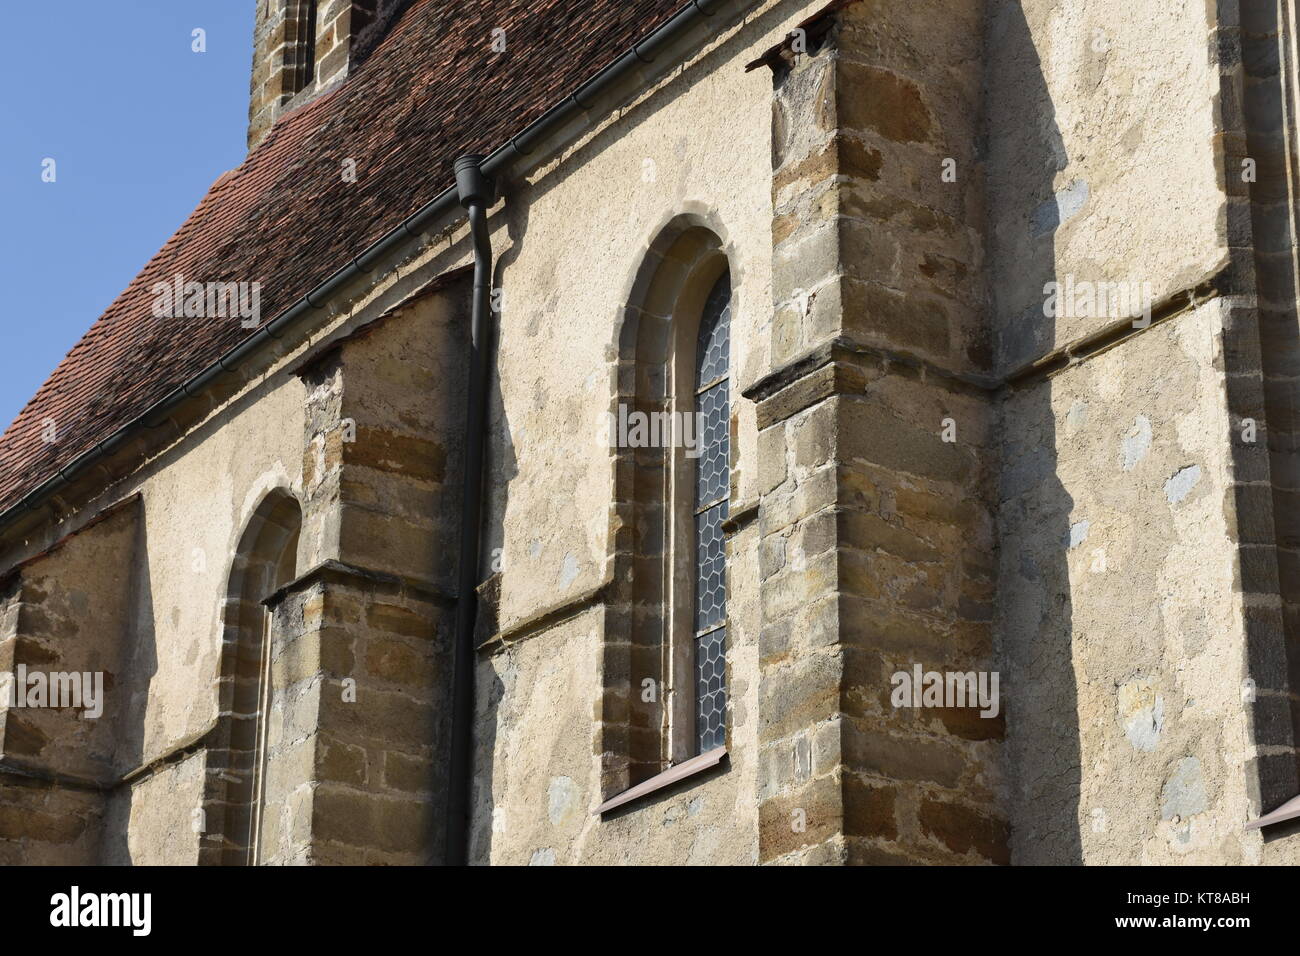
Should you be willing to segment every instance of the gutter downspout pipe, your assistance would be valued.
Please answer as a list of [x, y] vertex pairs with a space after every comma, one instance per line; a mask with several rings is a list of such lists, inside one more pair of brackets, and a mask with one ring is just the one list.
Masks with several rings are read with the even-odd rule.
[[494, 197], [494, 184], [482, 171], [483, 155], [469, 155], [458, 158], [454, 164], [459, 201], [467, 210], [474, 255], [474, 277], [463, 482], [455, 623], [451, 737], [449, 755], [445, 856], [447, 865], [466, 866], [468, 855], [475, 665], [474, 633], [477, 607], [487, 408], [487, 381], [490, 373], [492, 250], [486, 212]]

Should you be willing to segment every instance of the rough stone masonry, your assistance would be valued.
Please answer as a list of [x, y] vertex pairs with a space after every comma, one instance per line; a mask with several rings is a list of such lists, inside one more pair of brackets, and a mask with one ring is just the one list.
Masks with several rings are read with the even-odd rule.
[[[295, 325], [37, 502], [11, 507], [47, 477], [22, 441], [45, 416], [94, 445], [96, 418], [74, 402], [45, 411], [79, 366], [64, 365], [0, 443], [0, 671], [102, 673], [104, 714], [0, 705], [0, 863], [421, 864], [445, 859], [455, 608], [476, 600], [469, 855], [474, 864], [1251, 864], [1300, 862], [1297, 823], [1245, 827], [1300, 793], [1300, 514], [1293, 4], [1223, 0], [730, 0], [663, 76], [626, 80], [618, 109], [591, 112], [543, 164], [502, 184], [488, 220], [496, 261], [480, 587], [456, 594], [473, 251], [463, 219], [410, 239]], [[675, 3], [545, 3], [497, 22], [493, 3], [337, 3], [257, 2], [247, 163], [215, 183], [194, 223], [241, 222], [240, 236], [187, 264], [187, 280], [283, 283], [303, 272], [323, 281], [364, 246], [356, 223], [396, 227], [456, 158], [425, 147], [433, 129], [467, 131], [458, 151], [494, 149], [560, 98], [554, 15], [585, 8], [565, 47], [595, 71], [676, 10]], [[696, 349], [710, 290], [728, 276], [726, 519], [717, 532], [725, 585], [725, 747], [692, 750], [694, 683], [698, 448], [620, 446], [604, 422], [697, 412]], [[894, 696], [898, 673], [997, 691], [997, 703], [923, 692]], [[313, 225], [260, 233], [286, 190]], [[168, 275], [199, 226], [184, 228], [143, 275]], [[1142, 289], [1128, 308], [1079, 290]], [[273, 263], [274, 275], [222, 273], [234, 261]]]

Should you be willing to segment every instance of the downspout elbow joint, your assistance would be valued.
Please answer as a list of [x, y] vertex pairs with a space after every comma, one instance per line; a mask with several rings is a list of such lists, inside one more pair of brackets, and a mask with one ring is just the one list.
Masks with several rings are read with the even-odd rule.
[[458, 196], [462, 206], [468, 209], [475, 205], [485, 208], [491, 205], [495, 199], [495, 182], [483, 173], [482, 167], [485, 157], [476, 153], [459, 157], [454, 164]]

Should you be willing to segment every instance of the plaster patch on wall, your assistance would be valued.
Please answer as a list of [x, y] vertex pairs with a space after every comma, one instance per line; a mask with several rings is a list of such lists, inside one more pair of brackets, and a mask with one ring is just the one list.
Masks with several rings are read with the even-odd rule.
[[1036, 207], [1031, 217], [1031, 235], [1041, 236], [1060, 228], [1077, 215], [1086, 204], [1090, 194], [1088, 183], [1083, 180], [1076, 180], [1057, 192], [1053, 196]]
[[1087, 424], [1088, 416], [1088, 403], [1081, 400], [1075, 400], [1071, 406], [1065, 420], [1067, 426], [1072, 429], [1080, 428]]
[[1182, 636], [1183, 655], [1189, 659], [1197, 656], [1205, 650], [1210, 638], [1210, 627], [1204, 608], [1187, 608], [1177, 612], [1175, 619], [1178, 625], [1178, 633]]
[[1199, 465], [1192, 465], [1181, 469], [1165, 482], [1165, 493], [1168, 500], [1171, 504], [1177, 504], [1184, 500], [1200, 480], [1201, 474], [1201, 469]]
[[1133, 426], [1128, 433], [1122, 443], [1121, 449], [1124, 471], [1130, 471], [1146, 456], [1151, 446], [1152, 434], [1151, 422], [1145, 415], [1137, 415]]
[[1176, 817], [1185, 818], [1205, 811], [1208, 802], [1199, 759], [1195, 757], [1187, 757], [1180, 761], [1176, 770], [1166, 782], [1162, 790], [1162, 819], [1171, 820]]
[[1090, 521], [1086, 519], [1075, 523], [1070, 526], [1069, 533], [1068, 548], [1073, 549], [1079, 546], [1087, 539], [1090, 525]]
[[562, 562], [559, 581], [559, 587], [562, 589], [566, 588], [576, 579], [578, 572], [578, 564], [576, 559], [571, 553], [565, 555]]
[[1152, 752], [1158, 745], [1164, 722], [1164, 700], [1156, 692], [1153, 684], [1145, 680], [1135, 680], [1120, 687], [1118, 696], [1119, 718], [1129, 742], [1137, 751]]
[[556, 866], [555, 850], [551, 848], [545, 848], [534, 851], [529, 862], [529, 866]]
[[552, 778], [548, 790], [548, 817], [552, 825], [560, 825], [568, 817], [572, 815], [578, 804], [580, 797], [580, 792], [576, 783], [570, 778], [566, 776]]

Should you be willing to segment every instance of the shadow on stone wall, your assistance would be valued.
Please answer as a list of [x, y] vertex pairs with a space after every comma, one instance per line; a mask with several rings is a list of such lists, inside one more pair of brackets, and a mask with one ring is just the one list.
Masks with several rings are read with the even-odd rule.
[[[1013, 863], [1020, 864], [1065, 864], [1082, 862], [1080, 804], [1080, 731], [1072, 646], [1074, 631], [1067, 553], [1070, 546], [1072, 499], [1058, 477], [1058, 441], [1052, 405], [1052, 381], [1038, 379], [1008, 390], [1001, 403], [1002, 458], [997, 507], [1000, 543], [1000, 630], [1005, 676]], [[992, 317], [998, 336], [998, 370], [1003, 375], [1051, 348], [1055, 338], [1054, 319], [1044, 315], [1044, 285], [1057, 280], [1055, 238], [1067, 197], [1057, 192], [1056, 175], [1069, 164], [1040, 56], [1020, 3], [1010, 0], [990, 6], [990, 77], [988, 230], [992, 271]]]
[[[1276, 660], [1276, 631], [1257, 618], [1247, 621], [1248, 669], [1263, 693], [1253, 702], [1251, 730], [1255, 745], [1274, 751], [1254, 759], [1250, 790], [1257, 788], [1261, 811], [1270, 811], [1296, 794], [1295, 756], [1285, 754], [1300, 738], [1300, 710], [1295, 691], [1300, 685], [1300, 417], [1300, 316], [1297, 312], [1295, 233], [1292, 162], [1294, 122], [1286, 116], [1292, 100], [1287, 87], [1296, 65], [1279, 54], [1292, 47], [1278, 36], [1294, 30], [1294, 24], [1279, 23], [1278, 7], [1290, 4], [1243, 4], [1241, 27], [1245, 152], [1256, 166], [1254, 180], [1246, 186], [1242, 158], [1229, 152], [1225, 158], [1228, 194], [1248, 191], [1264, 406], [1272, 492], [1273, 543], [1276, 547], [1278, 582], [1268, 577], [1252, 584], [1253, 567], [1243, 568], [1243, 589], [1268, 593], [1276, 586], [1281, 598], [1285, 661]], [[1266, 843], [1300, 833], [1300, 820], [1268, 827], [1264, 833]], [[1289, 687], [1289, 715], [1284, 700], [1269, 692]], [[1247, 512], [1253, 501], [1238, 499], [1238, 510]]]
[[[150, 688], [158, 668], [157, 639], [154, 612], [154, 600], [150, 568], [147, 523], [143, 514], [136, 525], [136, 538], [129, 586], [131, 596], [131, 625], [127, 636], [128, 646], [122, 648], [116, 693], [120, 695], [117, 713], [117, 730], [113, 767], [118, 780], [143, 764]], [[118, 782], [107, 795], [108, 803], [98, 862], [102, 865], [134, 865], [129, 839], [132, 796], [131, 782]], [[144, 827], [141, 832], [156, 832], [156, 828]]]

